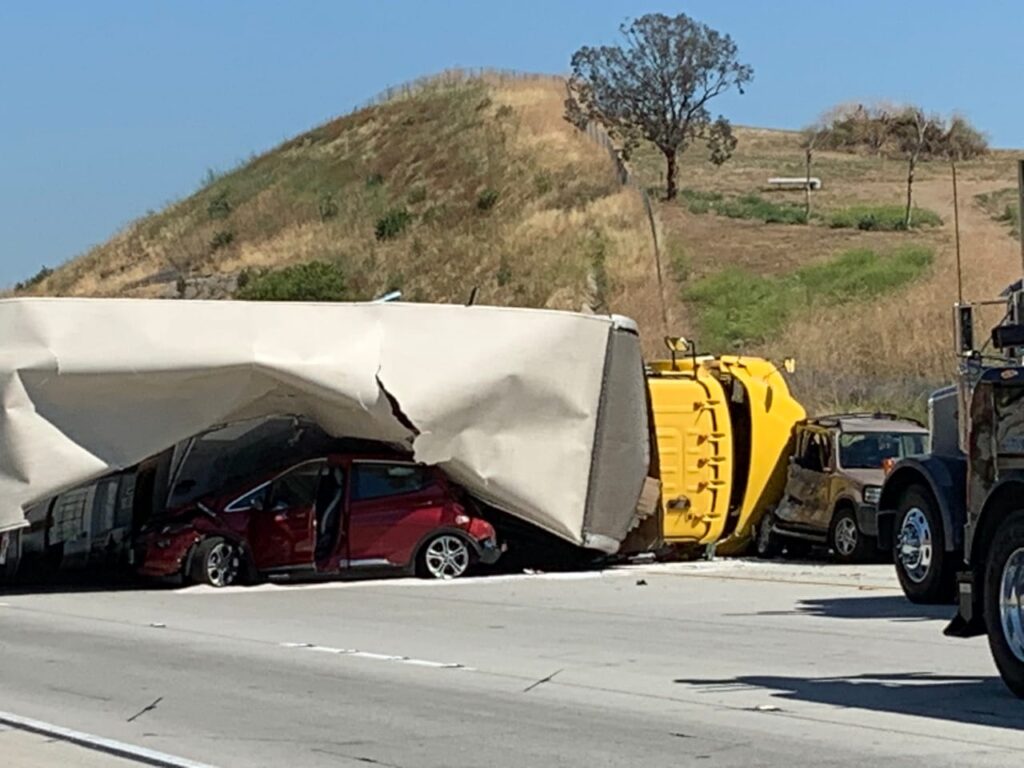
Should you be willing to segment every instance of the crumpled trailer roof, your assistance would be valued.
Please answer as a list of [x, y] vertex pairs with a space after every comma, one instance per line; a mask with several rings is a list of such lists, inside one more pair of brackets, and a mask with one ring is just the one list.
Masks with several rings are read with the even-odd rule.
[[23, 507], [112, 470], [130, 466], [212, 426], [272, 413], [310, 416], [331, 434], [409, 444], [417, 461], [439, 465], [476, 497], [574, 543], [613, 553], [632, 525], [651, 462], [649, 415], [636, 326], [626, 319], [551, 311], [452, 305], [275, 303], [33, 298], [0, 300], [0, 531], [23, 526]]

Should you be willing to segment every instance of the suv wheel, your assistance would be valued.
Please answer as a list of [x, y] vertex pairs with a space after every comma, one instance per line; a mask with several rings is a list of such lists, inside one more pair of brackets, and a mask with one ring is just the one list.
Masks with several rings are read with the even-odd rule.
[[904, 593], [911, 602], [922, 604], [947, 603], [952, 599], [954, 592], [955, 569], [954, 558], [944, 550], [944, 535], [941, 518], [932, 494], [923, 486], [915, 484], [910, 486], [904, 491], [897, 510], [894, 531], [894, 559], [897, 575]]
[[844, 563], [853, 563], [865, 560], [870, 550], [870, 541], [860, 530], [857, 524], [855, 511], [849, 507], [842, 507], [834, 514], [829, 533], [829, 544], [837, 560]]

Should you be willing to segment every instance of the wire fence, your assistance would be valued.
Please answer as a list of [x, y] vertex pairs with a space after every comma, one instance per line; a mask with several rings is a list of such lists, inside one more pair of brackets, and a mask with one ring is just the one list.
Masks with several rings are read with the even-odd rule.
[[667, 307], [664, 296], [664, 286], [660, 239], [655, 210], [649, 194], [626, 164], [611, 138], [601, 125], [592, 121], [587, 124], [584, 132], [588, 138], [606, 149], [615, 167], [619, 180], [622, 185], [631, 187], [637, 191], [642, 201], [649, 224], [654, 255], [659, 295], [660, 311], [664, 331], [668, 335], [669, 325]]

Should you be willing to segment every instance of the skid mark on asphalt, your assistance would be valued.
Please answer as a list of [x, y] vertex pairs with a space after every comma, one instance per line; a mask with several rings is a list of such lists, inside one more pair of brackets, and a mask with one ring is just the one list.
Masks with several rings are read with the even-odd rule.
[[306, 643], [287, 642], [279, 644], [285, 648], [337, 655], [360, 659], [390, 662], [422, 667], [441, 669], [454, 669], [466, 671], [476, 671], [475, 669], [458, 663], [433, 661], [398, 655], [383, 654], [355, 649], [345, 649]]

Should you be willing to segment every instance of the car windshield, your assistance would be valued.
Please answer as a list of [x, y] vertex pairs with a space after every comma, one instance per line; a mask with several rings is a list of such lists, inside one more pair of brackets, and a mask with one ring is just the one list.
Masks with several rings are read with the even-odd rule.
[[875, 432], [854, 433], [840, 434], [839, 443], [839, 451], [840, 467], [847, 469], [876, 469], [882, 467], [884, 460], [890, 458], [896, 459], [924, 453], [926, 449], [925, 441], [926, 435], [921, 433]]

